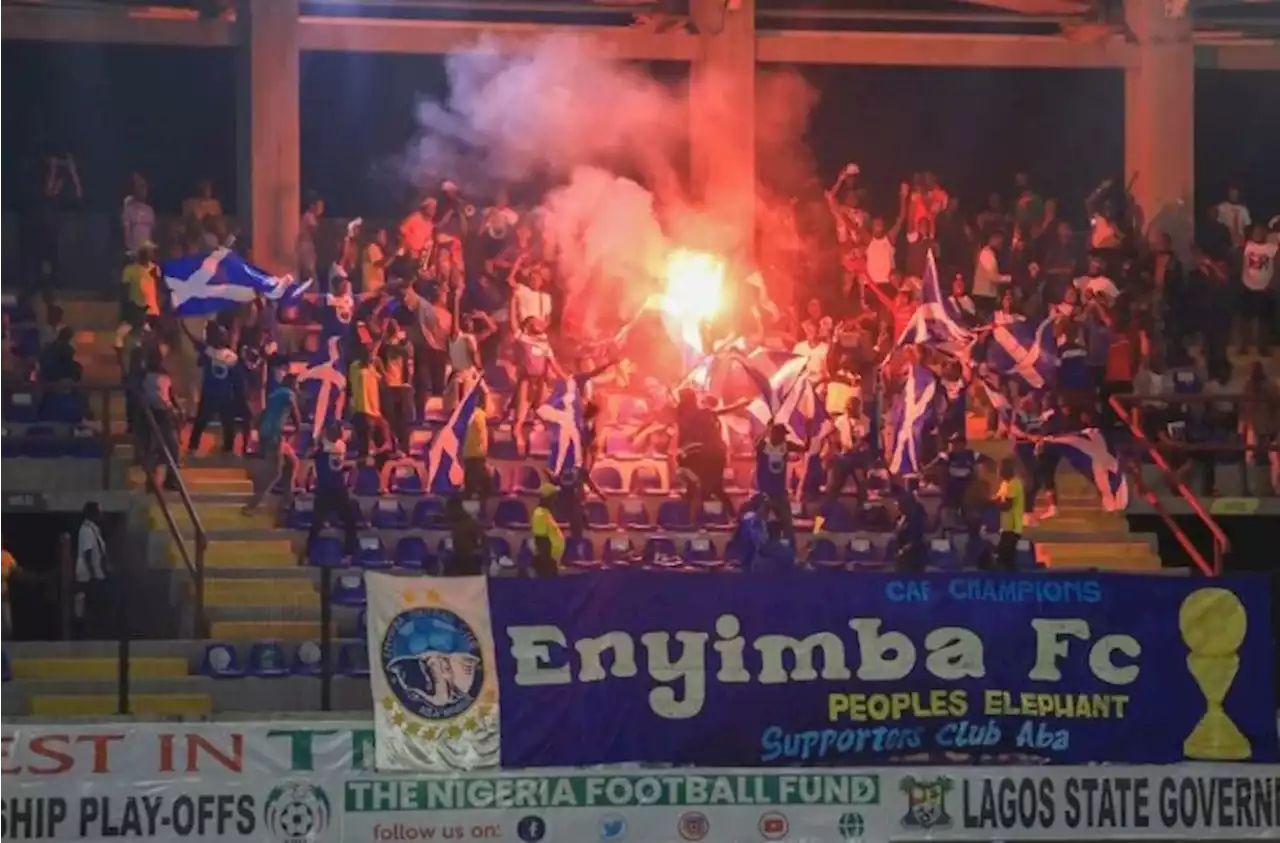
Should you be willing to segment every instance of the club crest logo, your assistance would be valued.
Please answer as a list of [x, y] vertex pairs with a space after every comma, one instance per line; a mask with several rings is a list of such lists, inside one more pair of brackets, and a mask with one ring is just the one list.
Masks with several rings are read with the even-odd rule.
[[949, 828], [952, 824], [952, 819], [947, 810], [947, 796], [954, 786], [954, 782], [948, 777], [942, 776], [931, 779], [918, 779], [912, 776], [906, 776], [901, 780], [899, 788], [907, 797], [907, 811], [901, 821], [902, 826], [909, 829], [940, 829]]
[[408, 711], [428, 720], [440, 720], [454, 717], [467, 711], [475, 704], [483, 686], [486, 667], [478, 638], [472, 629], [456, 613], [440, 608], [413, 608], [398, 614], [389, 624], [381, 646], [383, 673], [398, 702]]
[[281, 843], [314, 843], [329, 825], [332, 812], [331, 804], [325, 791], [316, 785], [298, 782], [285, 782], [274, 787], [269, 793], [263, 808], [264, 824], [275, 839]]

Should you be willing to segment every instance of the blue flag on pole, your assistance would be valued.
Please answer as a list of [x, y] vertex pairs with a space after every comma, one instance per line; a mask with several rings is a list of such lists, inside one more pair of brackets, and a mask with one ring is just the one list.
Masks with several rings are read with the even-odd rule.
[[974, 333], [964, 326], [962, 316], [952, 303], [942, 296], [933, 252], [929, 250], [922, 280], [921, 305], [912, 316], [897, 342], [897, 346], [922, 345], [934, 348], [953, 357], [966, 356], [975, 339]]
[[277, 277], [244, 261], [240, 256], [226, 248], [219, 248], [203, 256], [189, 256], [165, 262], [160, 267], [170, 294], [173, 314], [184, 317], [207, 315], [252, 301], [259, 294], [272, 301], [281, 302], [297, 299], [311, 283], [294, 286], [292, 276]]
[[740, 361], [749, 376], [757, 385], [761, 395], [747, 406], [746, 413], [752, 421], [755, 435], [760, 435], [773, 423], [784, 424], [793, 438], [804, 441], [817, 432], [825, 409], [818, 400], [811, 375], [808, 357], [795, 355], [778, 367], [771, 375], [767, 376], [756, 366], [745, 358]]
[[554, 387], [548, 400], [538, 408], [537, 415], [547, 427], [551, 434], [551, 442], [548, 460], [548, 469], [553, 477], [559, 478], [582, 467], [585, 462], [582, 441], [582, 395], [576, 379], [571, 377], [560, 381]]
[[341, 355], [339, 338], [333, 336], [297, 376], [299, 388], [314, 401], [313, 437], [318, 441], [321, 432], [326, 424], [340, 416], [347, 383], [347, 379]]
[[456, 406], [444, 426], [437, 431], [428, 448], [427, 453], [425, 486], [430, 494], [444, 496], [453, 494], [462, 489], [464, 477], [462, 450], [467, 430], [483, 392], [483, 379], [475, 379]]
[[[1121, 511], [1127, 507], [1128, 499], [1127, 481], [1119, 459], [1110, 443], [1098, 428], [1089, 428], [1076, 432], [1046, 436], [1041, 441], [1040, 447], [1050, 452], [1056, 451], [1058, 456], [1094, 483], [1101, 496], [1103, 508], [1109, 512]], [[1015, 448], [1025, 464], [1033, 456], [1035, 445], [1029, 442], [1022, 442]]]
[[1022, 321], [993, 326], [987, 346], [986, 361], [991, 371], [1002, 378], [1010, 378], [1035, 391], [1043, 390], [1052, 382], [1058, 366], [1058, 361], [1051, 320], [1047, 319], [1038, 324]]
[[889, 416], [890, 436], [889, 449], [886, 460], [890, 474], [898, 475], [919, 473], [922, 467], [922, 440], [927, 423], [935, 419], [936, 413], [935, 397], [937, 389], [937, 379], [927, 367], [916, 363], [908, 372], [903, 391], [895, 400]]

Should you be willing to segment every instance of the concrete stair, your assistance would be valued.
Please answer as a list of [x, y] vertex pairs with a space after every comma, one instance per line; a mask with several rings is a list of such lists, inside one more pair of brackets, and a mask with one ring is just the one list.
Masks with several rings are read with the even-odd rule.
[[[23, 680], [70, 681], [82, 682], [99, 681], [114, 681], [118, 675], [117, 659], [113, 656], [91, 657], [31, 658], [16, 658], [12, 663], [13, 678]], [[188, 663], [186, 658], [176, 657], [130, 656], [130, 676], [140, 679], [160, 679], [188, 676]]]
[[[28, 713], [33, 716], [44, 717], [100, 717], [117, 715], [119, 699], [113, 694], [41, 694], [32, 696], [28, 703]], [[143, 717], [173, 717], [206, 716], [213, 713], [213, 698], [207, 694], [170, 694], [156, 693], [136, 694], [130, 696], [130, 714]]]

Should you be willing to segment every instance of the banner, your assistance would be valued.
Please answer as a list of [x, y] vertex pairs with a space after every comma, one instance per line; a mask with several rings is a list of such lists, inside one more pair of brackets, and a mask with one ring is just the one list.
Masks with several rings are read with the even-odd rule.
[[366, 572], [369, 659], [379, 769], [447, 771], [498, 766], [499, 757], [498, 685], [485, 577], [414, 578]]
[[705, 766], [812, 766], [927, 763], [1171, 763], [1184, 760], [1274, 761], [1277, 753], [1272, 634], [1266, 583], [1250, 577], [1204, 580], [1123, 575], [937, 576], [812, 575], [709, 577], [615, 572], [605, 575], [529, 581], [495, 580], [489, 585], [503, 702], [502, 766], [553, 767], [639, 762]]

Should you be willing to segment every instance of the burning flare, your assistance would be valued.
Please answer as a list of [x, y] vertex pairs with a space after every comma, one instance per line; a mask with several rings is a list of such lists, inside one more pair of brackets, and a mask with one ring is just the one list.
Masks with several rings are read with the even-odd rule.
[[665, 265], [666, 288], [660, 299], [660, 309], [678, 329], [680, 337], [687, 349], [695, 353], [703, 353], [700, 325], [717, 317], [721, 307], [725, 275], [725, 264], [719, 257], [707, 252], [678, 248], [669, 253]]

